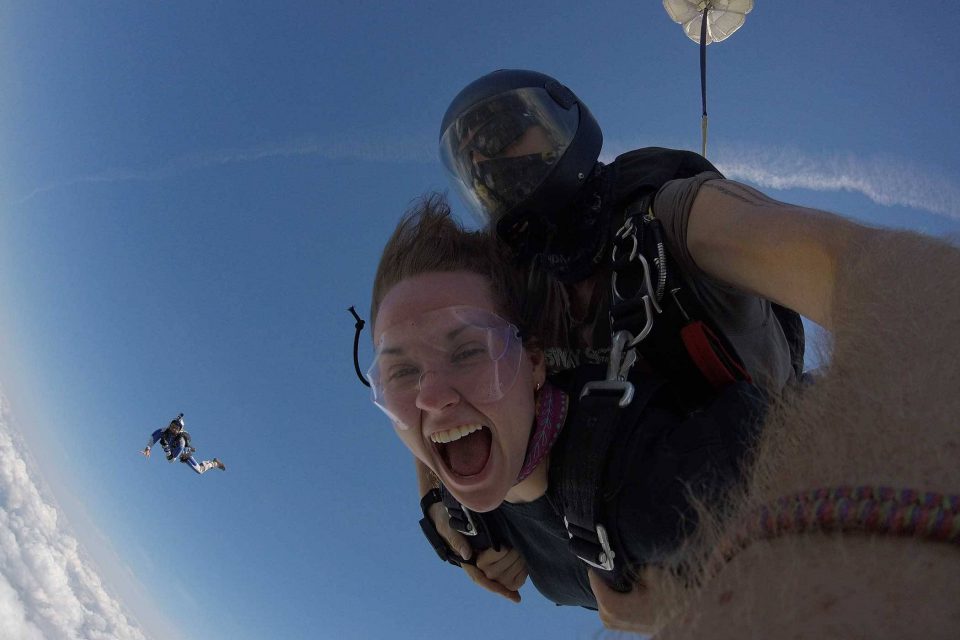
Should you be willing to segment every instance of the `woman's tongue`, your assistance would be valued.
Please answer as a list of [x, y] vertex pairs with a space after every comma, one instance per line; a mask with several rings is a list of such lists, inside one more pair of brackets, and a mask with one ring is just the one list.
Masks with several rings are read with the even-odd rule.
[[482, 471], [489, 457], [492, 437], [489, 429], [485, 427], [455, 441], [440, 445], [442, 455], [448, 467], [456, 474], [460, 476], [472, 476]]

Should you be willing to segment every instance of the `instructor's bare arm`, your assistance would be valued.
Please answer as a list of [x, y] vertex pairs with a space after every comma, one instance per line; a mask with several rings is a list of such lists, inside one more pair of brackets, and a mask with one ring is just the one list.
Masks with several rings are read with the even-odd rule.
[[[745, 504], [746, 510], [798, 491], [845, 485], [885, 486], [951, 494], [960, 493], [960, 392], [960, 250], [945, 242], [911, 233], [866, 228], [832, 215], [768, 201], [747, 188], [720, 180], [701, 190], [690, 219], [688, 244], [699, 266], [710, 274], [781, 301], [832, 329], [830, 361], [818, 383], [786, 398], [769, 417]], [[960, 634], [960, 548], [955, 544], [873, 533], [787, 534], [767, 540], [755, 540], [707, 577], [686, 608], [660, 635], [664, 640], [704, 638], [783, 637], [957, 638]], [[746, 199], [738, 210], [732, 204]]]
[[748, 186], [730, 180], [713, 180], [704, 183], [699, 190], [690, 213], [687, 230], [687, 247], [698, 266], [712, 277], [787, 306], [827, 328], [831, 327], [831, 299], [835, 284], [837, 263], [847, 255], [849, 246], [870, 230], [835, 215], [774, 200]]

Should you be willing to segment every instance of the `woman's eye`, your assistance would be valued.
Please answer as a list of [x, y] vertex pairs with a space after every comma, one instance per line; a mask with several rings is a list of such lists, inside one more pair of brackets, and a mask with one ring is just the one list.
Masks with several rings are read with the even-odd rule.
[[487, 356], [487, 352], [484, 347], [477, 345], [471, 345], [458, 349], [453, 355], [452, 360], [456, 363], [469, 363], [480, 359]]
[[419, 371], [415, 366], [398, 366], [390, 369], [388, 381], [392, 382], [396, 382], [418, 375]]

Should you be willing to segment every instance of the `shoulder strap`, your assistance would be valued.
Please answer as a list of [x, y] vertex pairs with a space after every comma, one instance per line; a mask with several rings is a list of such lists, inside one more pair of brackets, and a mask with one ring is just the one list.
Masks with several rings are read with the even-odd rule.
[[489, 518], [483, 514], [472, 511], [458, 502], [458, 501], [441, 482], [440, 491], [443, 505], [449, 517], [449, 523], [451, 527], [466, 536], [471, 547], [475, 551], [480, 551], [490, 548], [499, 550], [499, 542], [490, 525]]
[[616, 562], [617, 552], [611, 545], [607, 527], [613, 523], [602, 522], [601, 508], [604, 472], [611, 455], [611, 447], [619, 431], [637, 426], [640, 415], [662, 384], [658, 381], [608, 381], [592, 382], [584, 386], [579, 402], [565, 431], [556, 486], [572, 553], [592, 567], [609, 572], [623, 580], [622, 567]]
[[691, 406], [701, 406], [715, 395], [717, 390], [739, 380], [750, 381], [750, 377], [737, 351], [699, 302], [666, 250], [660, 221], [646, 213], [653, 195], [648, 195], [627, 209], [624, 225], [616, 233], [612, 254], [613, 272], [612, 278], [611, 327], [613, 333], [626, 332], [629, 338], [626, 350], [636, 349], [662, 376], [679, 383], [684, 392], [684, 401]]
[[792, 364], [798, 380], [803, 379], [805, 348], [805, 331], [801, 317], [797, 312], [775, 303], [771, 302], [772, 311], [782, 327], [790, 349]]

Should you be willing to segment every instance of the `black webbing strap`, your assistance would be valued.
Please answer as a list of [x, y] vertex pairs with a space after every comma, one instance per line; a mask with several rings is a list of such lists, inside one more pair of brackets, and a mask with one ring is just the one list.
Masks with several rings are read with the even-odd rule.
[[[612, 332], [627, 331], [636, 336], [646, 328], [646, 334], [634, 347], [663, 376], [683, 385], [685, 401], [697, 405], [711, 398], [719, 388], [738, 380], [750, 381], [750, 376], [736, 350], [703, 307], [681, 276], [678, 268], [666, 252], [660, 221], [650, 216], [632, 215], [628, 214], [626, 232], [617, 236], [618, 247], [613, 264], [617, 291], [613, 297], [610, 310]], [[659, 310], [645, 298], [653, 298]], [[650, 203], [645, 197], [643, 207]]]
[[588, 564], [598, 569], [612, 572], [619, 567], [616, 561], [618, 551], [611, 546], [607, 527], [616, 523], [603, 523], [601, 508], [605, 469], [611, 455], [611, 447], [620, 429], [633, 428], [645, 407], [661, 383], [652, 381], [633, 386], [633, 400], [624, 407], [622, 402], [623, 394], [621, 389], [587, 385], [565, 431], [558, 488], [559, 497], [572, 553]]
[[443, 504], [448, 514], [450, 527], [466, 536], [471, 546], [474, 551], [481, 551], [491, 548], [499, 551], [499, 545], [484, 515], [470, 510], [460, 504], [454, 496], [441, 483], [440, 490]]

